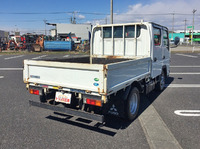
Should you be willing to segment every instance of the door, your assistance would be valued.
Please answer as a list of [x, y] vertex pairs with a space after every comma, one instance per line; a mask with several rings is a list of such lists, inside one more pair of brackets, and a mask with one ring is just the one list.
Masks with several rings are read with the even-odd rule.
[[153, 26], [153, 53], [152, 57], [153, 55], [152, 60], [152, 78], [154, 78], [161, 74], [162, 68], [163, 56], [162, 41], [162, 27], [154, 25]]
[[170, 56], [169, 45], [169, 41], [168, 32], [167, 28], [163, 28], [162, 33], [162, 49], [163, 53], [162, 56], [163, 62], [163, 66], [166, 66], [167, 68], [167, 74], [169, 74], [170, 66], [169, 67], [170, 61]]

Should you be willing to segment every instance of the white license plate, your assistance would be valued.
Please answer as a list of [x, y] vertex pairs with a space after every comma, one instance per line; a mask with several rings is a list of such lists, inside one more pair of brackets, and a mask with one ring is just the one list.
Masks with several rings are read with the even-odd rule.
[[67, 93], [56, 92], [55, 100], [56, 102], [60, 102], [68, 104], [72, 103], [71, 102], [71, 94]]

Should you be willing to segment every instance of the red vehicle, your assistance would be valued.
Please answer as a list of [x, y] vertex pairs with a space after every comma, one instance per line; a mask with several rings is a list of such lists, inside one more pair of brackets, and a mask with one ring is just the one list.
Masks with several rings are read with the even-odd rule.
[[14, 50], [18, 50], [25, 49], [26, 48], [25, 43], [25, 38], [21, 36], [15, 36], [11, 38], [8, 43], [7, 46], [6, 51], [7, 49]]

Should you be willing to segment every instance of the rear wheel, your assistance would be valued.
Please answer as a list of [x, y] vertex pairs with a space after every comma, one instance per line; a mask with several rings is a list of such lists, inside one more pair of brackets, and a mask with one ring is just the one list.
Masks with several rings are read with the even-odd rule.
[[134, 87], [129, 94], [128, 98], [126, 102], [126, 109], [125, 107], [126, 111], [125, 110], [126, 114], [126, 119], [130, 121], [133, 121], [137, 116], [139, 108], [140, 101], [140, 97], [139, 90], [135, 87]]

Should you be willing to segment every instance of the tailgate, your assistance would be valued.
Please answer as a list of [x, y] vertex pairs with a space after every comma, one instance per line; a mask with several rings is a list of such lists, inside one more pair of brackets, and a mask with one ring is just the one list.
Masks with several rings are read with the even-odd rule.
[[65, 88], [76, 89], [91, 91], [96, 92], [103, 91], [104, 89], [104, 74], [103, 65], [95, 64], [70, 63], [60, 62], [44, 61], [24, 60], [24, 74], [23, 78], [25, 83], [30, 83], [48, 85], [57, 86]]

